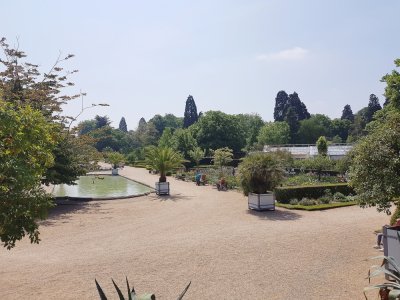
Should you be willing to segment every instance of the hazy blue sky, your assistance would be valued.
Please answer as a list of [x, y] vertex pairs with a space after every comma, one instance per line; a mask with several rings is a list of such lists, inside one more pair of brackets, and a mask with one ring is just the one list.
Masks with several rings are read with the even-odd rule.
[[[375, 1], [369, 0], [286, 0], [262, 1], [252, 0], [152, 1], [2, 1], [0, 23], [1, 33], [12, 45], [18, 35], [21, 49], [27, 52], [29, 61], [41, 65], [44, 72], [55, 61], [59, 51], [77, 55], [65, 65], [70, 69], [81, 70], [73, 78], [75, 91], [86, 91], [85, 104], [108, 102], [111, 106], [107, 108], [96, 108], [86, 112], [80, 120], [92, 118], [97, 114], [109, 116], [116, 127], [122, 115], [126, 118], [129, 129], [134, 129], [142, 116], [147, 120], [156, 114], [172, 113], [182, 117], [187, 95], [192, 94], [199, 111], [218, 110], [233, 114], [242, 113], [258, 113], [265, 121], [272, 120], [276, 93], [281, 89], [289, 93], [296, 91], [311, 113], [323, 113], [333, 118], [340, 117], [344, 104], [350, 104], [354, 112], [367, 105], [371, 93], [377, 94], [382, 104], [384, 86], [379, 79], [394, 68], [393, 60], [400, 57], [399, 18], [400, 0]], [[68, 114], [75, 115], [79, 112], [80, 102], [76, 101], [64, 109]]]

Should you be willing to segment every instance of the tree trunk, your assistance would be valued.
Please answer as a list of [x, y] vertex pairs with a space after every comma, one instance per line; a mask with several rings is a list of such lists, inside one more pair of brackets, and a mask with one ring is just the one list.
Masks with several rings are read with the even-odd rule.
[[160, 174], [159, 182], [166, 182], [166, 175], [162, 173], [163, 174]]

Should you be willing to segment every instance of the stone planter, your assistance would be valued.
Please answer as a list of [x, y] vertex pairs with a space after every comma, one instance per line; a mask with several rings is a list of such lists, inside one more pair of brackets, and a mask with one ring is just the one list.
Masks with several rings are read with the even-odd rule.
[[[398, 263], [400, 263], [400, 226], [394, 227], [390, 227], [386, 225], [384, 226], [383, 227], [383, 237], [384, 255], [393, 257], [397, 262]], [[391, 271], [395, 271], [392, 265], [386, 263], [385, 268]], [[387, 274], [386, 276], [387, 279], [391, 279]]]
[[156, 194], [159, 195], [169, 195], [170, 191], [169, 186], [169, 182], [156, 182], [155, 185]]
[[265, 210], [275, 210], [275, 198], [273, 193], [261, 194], [249, 193], [248, 196], [248, 208], [260, 211]]
[[112, 175], [118, 175], [118, 168], [113, 168], [112, 171]]

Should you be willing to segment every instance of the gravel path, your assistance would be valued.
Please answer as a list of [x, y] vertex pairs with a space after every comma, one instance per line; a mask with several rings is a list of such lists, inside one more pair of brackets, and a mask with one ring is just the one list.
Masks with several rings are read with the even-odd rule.
[[[174, 299], [191, 279], [192, 284], [184, 299], [363, 299], [362, 288], [367, 285], [366, 274], [372, 262], [365, 259], [380, 254], [372, 246], [376, 240], [373, 231], [388, 221], [388, 217], [371, 209], [349, 207], [317, 212], [292, 211], [278, 208], [275, 212], [253, 212], [248, 210], [246, 197], [235, 191], [221, 192], [210, 186], [200, 186], [170, 178], [171, 196], [158, 197], [154, 194], [131, 199], [93, 202], [77, 205], [58, 206], [40, 226], [42, 242], [38, 245], [31, 245], [26, 239], [17, 244], [16, 248], [10, 251], [0, 249], [0, 299], [98, 299], [94, 278], [100, 282], [110, 299], [118, 299], [111, 282], [112, 277], [123, 289], [126, 274], [138, 292], [154, 292], [158, 299]], [[140, 169], [125, 167], [120, 174], [153, 186], [158, 177]]]

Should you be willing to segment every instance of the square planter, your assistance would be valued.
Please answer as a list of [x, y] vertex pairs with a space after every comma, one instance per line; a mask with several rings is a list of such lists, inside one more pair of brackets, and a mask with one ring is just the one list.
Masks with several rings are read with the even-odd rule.
[[169, 195], [170, 191], [169, 186], [169, 182], [156, 182], [155, 185], [156, 194], [159, 195]]
[[248, 193], [248, 208], [251, 209], [262, 211], [263, 210], [275, 210], [275, 198], [273, 193], [261, 194]]
[[[387, 226], [383, 226], [383, 237], [384, 255], [393, 257], [396, 261], [398, 263], [400, 263], [400, 228], [399, 226], [395, 227], [390, 227], [386, 225]], [[390, 264], [386, 263], [385, 268], [393, 272], [394, 268]], [[386, 278], [389, 279], [389, 275], [386, 275]]]
[[114, 169], [112, 169], [112, 175], [118, 175], [118, 169], [116, 168]]

